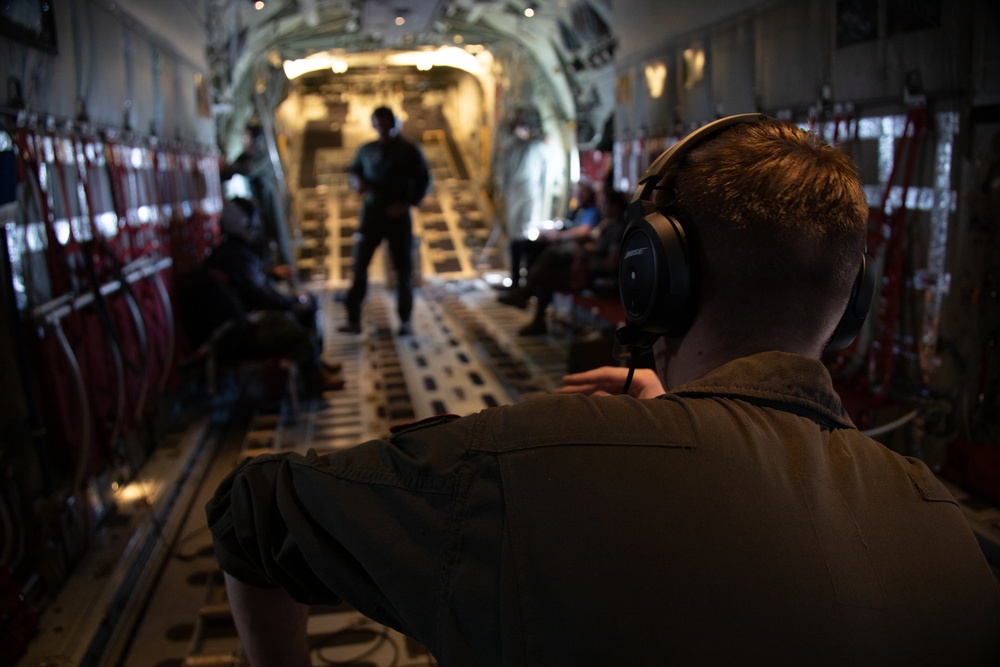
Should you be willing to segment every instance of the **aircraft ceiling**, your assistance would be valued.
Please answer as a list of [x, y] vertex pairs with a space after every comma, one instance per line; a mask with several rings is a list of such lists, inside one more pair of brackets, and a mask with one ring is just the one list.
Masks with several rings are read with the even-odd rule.
[[[299, 57], [318, 50], [343, 49], [354, 52], [397, 48], [416, 48], [454, 43], [455, 36], [460, 35], [464, 42], [490, 45], [502, 41], [523, 42], [526, 23], [547, 24], [553, 33], [565, 32], [570, 39], [600, 38], [602, 32], [607, 34], [610, 10], [607, 0], [377, 0], [238, 0], [234, 3], [226, 0], [216, 0], [214, 26], [232, 26], [231, 8], [239, 7], [238, 23], [291, 57]], [[213, 32], [228, 42], [228, 29]]]
[[597, 80], [599, 71], [610, 66], [616, 38], [610, 32], [610, 0], [334, 0], [209, 0], [209, 57], [218, 88], [229, 102], [238, 103], [251, 98], [284, 62], [327, 53], [356, 59], [365, 54], [383, 56], [390, 53], [429, 51], [443, 47], [456, 47], [475, 53], [480, 50], [496, 53], [516, 51], [515, 57], [533, 70], [531, 78], [555, 91], [558, 114], [568, 119], [577, 118], [580, 98], [590, 99], [588, 79]]

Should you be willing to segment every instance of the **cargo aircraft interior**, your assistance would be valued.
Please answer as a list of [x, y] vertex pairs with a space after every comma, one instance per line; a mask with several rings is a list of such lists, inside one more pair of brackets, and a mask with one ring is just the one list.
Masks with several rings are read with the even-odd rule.
[[[0, 103], [0, 224], [3, 230], [0, 367], [5, 396], [0, 403], [0, 665], [163, 667], [246, 665], [205, 517], [204, 504], [238, 460], [270, 452], [328, 453], [389, 436], [393, 428], [446, 414], [465, 415], [556, 391], [565, 374], [624, 362], [614, 336], [627, 317], [616, 287], [560, 283], [549, 302], [504, 303], [500, 298], [524, 275], [511, 265], [513, 175], [532, 168], [534, 207], [522, 230], [529, 239], [564, 225], [588, 185], [602, 208], [615, 192], [629, 200], [651, 162], [690, 132], [724, 116], [752, 111], [797, 124], [845, 151], [856, 161], [870, 208], [868, 249], [880, 276], [869, 317], [853, 346], [824, 358], [854, 424], [890, 449], [925, 462], [955, 496], [995, 574], [1000, 572], [1000, 57], [998, 10], [989, 1], [793, 0], [301, 0], [20, 0], [0, 5], [0, 65], [7, 91]], [[221, 239], [227, 201], [253, 200], [267, 259], [288, 268], [279, 289], [313, 299], [324, 386], [310, 391], [305, 370], [286, 354], [234, 355], [231, 322], [198, 333], [188, 301], [204, 295], [195, 279]], [[368, 291], [355, 321], [348, 307], [363, 200], [350, 171], [360, 147], [377, 139], [374, 112], [392, 109], [397, 133], [420, 148], [428, 167], [431, 186], [412, 210], [413, 314], [400, 318], [398, 278], [388, 244], [379, 246], [368, 268]], [[421, 643], [342, 604], [311, 607], [308, 628], [312, 665], [439, 665]], [[253, 168], [236, 166], [253, 152]]]

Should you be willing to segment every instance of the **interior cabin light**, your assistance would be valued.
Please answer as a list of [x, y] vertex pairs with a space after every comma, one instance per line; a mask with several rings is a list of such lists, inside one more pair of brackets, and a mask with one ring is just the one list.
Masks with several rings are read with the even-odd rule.
[[682, 54], [684, 66], [684, 86], [687, 90], [691, 90], [695, 85], [704, 79], [704, 71], [706, 60], [705, 52], [703, 48], [697, 46], [685, 49]]
[[[422, 50], [400, 51], [378, 57], [378, 65], [383, 66], [392, 66], [415, 67], [422, 72], [439, 66], [456, 68], [470, 73], [477, 77], [486, 75], [493, 64], [493, 55], [484, 48], [474, 55], [463, 48], [451, 46], [442, 46], [437, 48], [426, 48]], [[346, 72], [351, 66], [372, 66], [372, 59], [358, 54], [345, 54], [338, 49], [337, 52], [325, 52], [315, 53], [305, 58], [283, 61], [283, 68], [287, 79], [293, 80], [307, 73], [327, 70], [339, 74]]]
[[664, 91], [667, 74], [667, 70], [666, 65], [662, 62], [658, 61], [645, 65], [645, 76], [646, 82], [651, 98], [656, 99], [660, 98]]
[[287, 78], [291, 80], [308, 73], [329, 69], [338, 74], [346, 72], [348, 68], [348, 63], [346, 59], [334, 56], [327, 52], [322, 52], [300, 59], [283, 61], [283, 69]]
[[434, 65], [433, 55], [429, 54], [424, 55], [422, 54], [416, 57], [415, 66], [418, 71], [425, 72], [431, 70]]

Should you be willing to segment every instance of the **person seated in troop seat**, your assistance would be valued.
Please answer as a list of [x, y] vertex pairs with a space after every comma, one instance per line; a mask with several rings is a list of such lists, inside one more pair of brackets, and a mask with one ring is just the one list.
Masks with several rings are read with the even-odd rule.
[[[560, 391], [463, 417], [442, 416], [395, 430], [390, 437], [325, 455], [272, 454], [242, 461], [218, 488], [206, 511], [240, 636], [253, 666], [309, 664], [306, 627], [309, 605], [343, 601], [368, 616], [421, 641], [443, 665], [996, 665], [1000, 660], [1000, 593], [997, 582], [958, 504], [922, 462], [897, 454], [859, 432], [843, 408], [820, 356], [845, 321], [854, 328], [864, 256], [868, 206], [849, 157], [792, 125], [750, 114], [722, 119], [692, 133], [651, 165], [630, 206], [622, 253], [622, 296], [630, 319], [621, 339], [644, 346], [662, 337], [664, 367], [638, 371], [625, 394], [626, 368], [604, 368], [569, 377]], [[642, 263], [652, 254], [684, 266]]]
[[547, 244], [533, 263], [522, 287], [514, 287], [498, 296], [498, 302], [524, 309], [533, 295], [536, 299], [534, 318], [517, 332], [521, 337], [547, 334], [546, 312], [557, 291], [578, 293], [586, 289], [599, 293], [618, 292], [618, 276], [621, 238], [625, 227], [625, 215], [627, 200], [622, 193], [611, 191], [604, 195], [603, 218], [591, 229], [589, 235], [575, 237], [568, 241]]
[[515, 238], [510, 240], [512, 288], [517, 289], [521, 284], [520, 268], [523, 258], [527, 271], [530, 271], [535, 261], [548, 246], [554, 243], [585, 240], [601, 220], [601, 212], [597, 204], [597, 196], [594, 187], [588, 183], [582, 182], [575, 187], [576, 196], [571, 208], [565, 217], [558, 219], [562, 226], [558, 228], [538, 230], [537, 234], [526, 238]]
[[283, 356], [295, 361], [301, 372], [307, 394], [317, 395], [323, 391], [342, 389], [346, 383], [340, 374], [342, 363], [322, 358], [321, 328], [318, 322], [318, 305], [314, 296], [304, 290], [284, 286], [277, 277], [289, 275], [288, 267], [281, 265], [276, 274], [261, 257], [258, 246], [261, 239], [261, 228], [256, 208], [249, 199], [235, 198], [225, 203], [220, 218], [221, 240], [205, 261], [204, 268], [223, 283], [222, 287], [236, 302], [236, 311], [244, 314], [240, 352], [247, 357]]

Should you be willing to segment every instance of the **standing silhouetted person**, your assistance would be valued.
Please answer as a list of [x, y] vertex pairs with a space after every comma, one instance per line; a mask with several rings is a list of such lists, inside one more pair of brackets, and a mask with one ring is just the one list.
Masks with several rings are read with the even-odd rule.
[[413, 301], [413, 240], [410, 207], [419, 205], [430, 186], [431, 178], [427, 163], [419, 147], [399, 135], [399, 127], [391, 108], [379, 107], [372, 113], [372, 123], [379, 136], [377, 140], [360, 146], [349, 169], [352, 187], [365, 197], [353, 251], [353, 283], [345, 298], [348, 321], [340, 330], [356, 334], [361, 331], [361, 312], [368, 285], [368, 268], [373, 255], [383, 240], [387, 240], [397, 282], [397, 310], [400, 321], [400, 335], [408, 334]]

